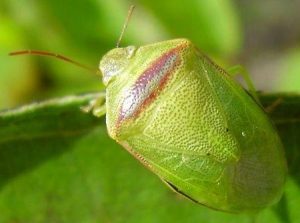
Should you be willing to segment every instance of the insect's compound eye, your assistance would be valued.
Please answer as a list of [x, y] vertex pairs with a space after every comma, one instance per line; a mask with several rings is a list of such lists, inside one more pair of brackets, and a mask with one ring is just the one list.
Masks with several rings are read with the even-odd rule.
[[136, 50], [136, 47], [132, 46], [127, 46], [129, 47], [121, 48], [116, 48], [110, 51], [105, 55], [103, 57], [100, 62], [99, 68], [103, 75], [103, 83], [106, 85], [116, 76], [122, 72], [126, 67], [128, 65], [129, 61], [133, 56]]
[[134, 46], [129, 46], [125, 48], [127, 52], [127, 58], [131, 58], [134, 54], [136, 50], [136, 47]]

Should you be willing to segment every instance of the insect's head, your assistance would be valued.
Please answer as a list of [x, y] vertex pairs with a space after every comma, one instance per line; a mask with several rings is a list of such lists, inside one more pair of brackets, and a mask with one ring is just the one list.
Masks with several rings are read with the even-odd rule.
[[190, 44], [189, 40], [183, 39], [173, 39], [175, 40], [170, 40], [142, 46], [138, 47], [132, 46], [121, 48], [116, 48], [111, 50], [103, 56], [101, 60], [99, 65], [99, 69], [102, 75], [104, 85], [107, 86], [111, 83], [118, 79], [122, 82], [130, 80], [136, 80], [142, 76], [144, 72], [148, 72], [163, 69], [167, 69], [167, 67], [172, 65], [172, 61], [174, 62], [176, 58], [179, 59], [180, 55]]
[[111, 50], [106, 54], [103, 57], [100, 62], [99, 67], [100, 70], [103, 76], [103, 83], [107, 86], [110, 81], [124, 70], [128, 65], [131, 59], [135, 52], [136, 48], [137, 47], [131, 46], [127, 46], [129, 47], [121, 48], [116, 48]]

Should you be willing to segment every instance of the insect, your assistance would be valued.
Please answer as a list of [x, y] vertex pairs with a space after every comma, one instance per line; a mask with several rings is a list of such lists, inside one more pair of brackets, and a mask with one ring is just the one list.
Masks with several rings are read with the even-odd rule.
[[[176, 192], [196, 202], [217, 210], [232, 212], [246, 212], [259, 210], [275, 203], [281, 197], [287, 170], [281, 142], [275, 129], [257, 100], [256, 94], [250, 95], [226, 72], [201, 53], [193, 43], [186, 39], [175, 39], [147, 45], [139, 47], [131, 46], [111, 50], [101, 59], [99, 68], [103, 78], [103, 82], [106, 87], [106, 99], [93, 102], [86, 110], [93, 110], [95, 115], [106, 113], [106, 122], [109, 135]], [[61, 57], [47, 52], [46, 55]]]

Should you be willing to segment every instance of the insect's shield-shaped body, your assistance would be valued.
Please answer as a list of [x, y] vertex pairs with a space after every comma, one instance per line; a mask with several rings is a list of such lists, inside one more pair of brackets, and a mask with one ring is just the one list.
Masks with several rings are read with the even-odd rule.
[[185, 39], [177, 39], [139, 47], [116, 48], [107, 53], [100, 62], [100, 69], [103, 74], [103, 80], [106, 87], [107, 128], [110, 136], [123, 146], [146, 166], [163, 180], [180, 193], [200, 203], [215, 209], [232, 212], [259, 210], [276, 202], [281, 196], [286, 174], [286, 165], [282, 145], [276, 131], [260, 106], [229, 75], [203, 55], [199, 51], [191, 42]]

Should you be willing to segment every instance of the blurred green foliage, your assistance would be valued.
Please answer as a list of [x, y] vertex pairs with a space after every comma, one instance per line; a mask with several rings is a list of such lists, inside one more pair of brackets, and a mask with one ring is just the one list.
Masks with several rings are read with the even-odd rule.
[[[23, 49], [36, 49], [45, 50], [62, 54], [97, 68], [102, 55], [115, 46], [126, 16], [128, 8], [133, 3], [129, 1], [113, 0], [109, 1], [101, 0], [52, 0], [36, 1], [21, 0], [17, 1], [3, 0], [0, 4], [0, 53], [0, 70], [1, 74], [0, 88], [2, 92], [0, 100], [0, 107], [7, 107], [37, 99], [41, 99], [71, 93], [102, 89], [101, 81], [93, 77], [83, 70], [49, 58], [40, 58], [32, 56], [27, 56], [12, 58], [7, 56], [7, 52]], [[163, 1], [158, 4], [154, 1], [145, 1], [135, 2], [136, 8], [121, 45], [139, 45], [174, 38], [185, 37], [190, 39], [204, 51], [224, 60], [229, 57], [234, 55], [239, 51], [241, 44], [241, 34], [239, 22], [234, 6], [230, 0], [192, 1], [184, 4], [180, 1]]]
[[[60, 53], [96, 68], [102, 55], [115, 46], [129, 7], [133, 3], [137, 6], [121, 45], [138, 45], [174, 38], [185, 37], [190, 39], [204, 52], [226, 67], [237, 63], [245, 65], [250, 71], [258, 88], [264, 90], [300, 91], [300, 55], [299, 44], [300, 36], [299, 15], [300, 1], [218, 0], [157, 1], [149, 0], [132, 1], [118, 0], [0, 0], [0, 108], [7, 108], [37, 100], [77, 93], [103, 90], [100, 78], [90, 75], [84, 70], [50, 58], [42, 58], [33, 56], [7, 57], [8, 52], [24, 49], [37, 49]], [[21, 163], [26, 163], [24, 170], [19, 174], [11, 175], [6, 185], [0, 185], [0, 222], [193, 222], [197, 221], [212, 222], [249, 222], [249, 218], [245, 216], [233, 216], [212, 211], [177, 198], [160, 184], [161, 182], [141, 167], [113, 142], [107, 138], [102, 121], [102, 125], [89, 134], [53, 142], [42, 142], [43, 147], [24, 152], [24, 145], [12, 150], [0, 148], [1, 160], [8, 160], [0, 165], [11, 165], [12, 170]], [[281, 206], [290, 209], [288, 218], [285, 211], [279, 218], [272, 210], [267, 210], [261, 215], [260, 222], [278, 222], [291, 219], [296, 223], [299, 198], [298, 182], [290, 178], [285, 196], [278, 208], [288, 199], [288, 204]], [[18, 158], [11, 164], [9, 158], [15, 153]], [[164, 205], [162, 198], [167, 200], [168, 207]], [[25, 143], [35, 144], [34, 140]], [[132, 205], [127, 207], [127, 203], [131, 201]], [[134, 179], [145, 179], [138, 182]], [[191, 216], [191, 211], [196, 214]]]
[[280, 79], [277, 88], [282, 91], [287, 91], [300, 92], [300, 47], [289, 50], [288, 53], [287, 51], [283, 57], [280, 68]]

